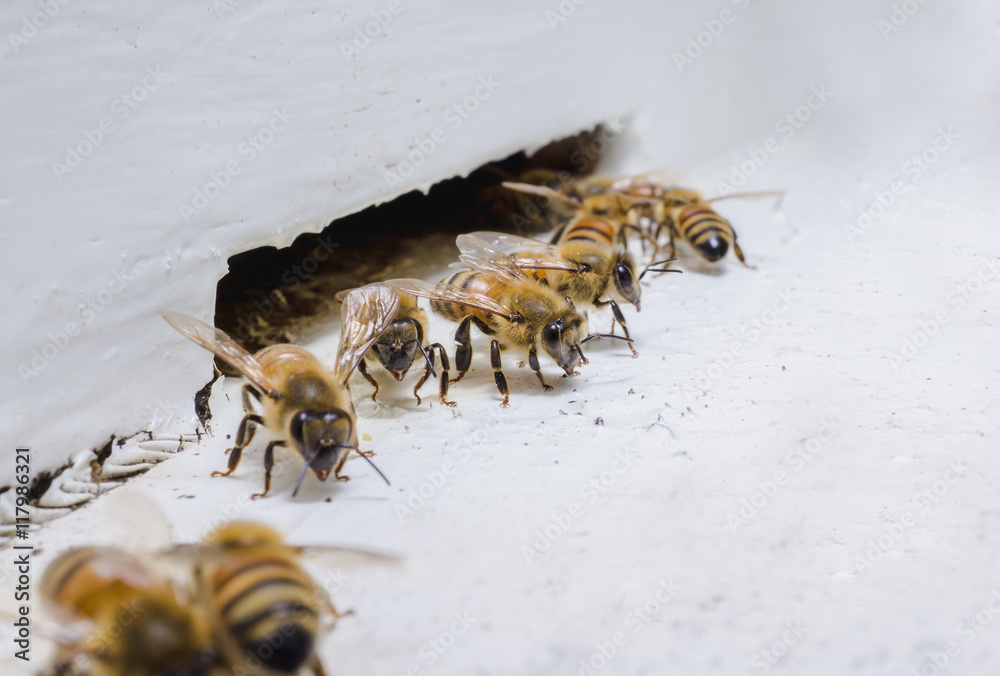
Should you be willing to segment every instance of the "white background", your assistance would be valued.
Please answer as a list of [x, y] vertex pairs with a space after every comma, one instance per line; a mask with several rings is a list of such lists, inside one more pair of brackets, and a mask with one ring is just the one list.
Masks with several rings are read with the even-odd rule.
[[[642, 314], [626, 311], [641, 356], [634, 360], [619, 345], [595, 346], [580, 376], [568, 381], [543, 365], [557, 389], [547, 394], [510, 356], [511, 408], [501, 411], [480, 341], [472, 373], [451, 391], [460, 407], [416, 406], [406, 388], [384, 387], [382, 407], [371, 404], [366, 383], [354, 384], [364, 442], [393, 483], [390, 489], [358, 459], [347, 464], [351, 482], [337, 486], [308, 479], [297, 500], [288, 494], [301, 465], [290, 456], [278, 464], [272, 497], [241, 507], [262, 482], [258, 442], [232, 477], [211, 480], [239, 418], [237, 381], [218, 386], [212, 400], [215, 436], [120, 488], [148, 493], [160, 504], [180, 541], [196, 539], [231, 512], [275, 524], [295, 542], [355, 544], [400, 554], [401, 565], [345, 568], [349, 580], [333, 595], [339, 607], [355, 609], [321, 645], [327, 669], [340, 674], [573, 674], [620, 631], [627, 641], [599, 671], [603, 674], [933, 674], [995, 674], [998, 663], [999, 601], [1000, 507], [997, 496], [997, 133], [998, 10], [987, 2], [923, 4], [897, 31], [883, 36], [878, 21], [891, 19], [892, 3], [713, 3], [675, 13], [649, 51], [662, 70], [605, 169], [614, 173], [666, 166], [690, 171], [690, 184], [712, 195], [738, 171], [754, 174], [742, 189], [788, 191], [779, 211], [766, 201], [721, 202], [755, 271], [730, 260], [710, 271], [685, 257], [685, 274], [653, 278], [645, 288]], [[124, 538], [99, 500], [33, 535], [47, 558], [68, 545]], [[671, 58], [726, 8], [735, 19], [680, 71]], [[813, 86], [833, 93], [788, 139], [777, 122], [806, 103]], [[634, 632], [629, 613], [652, 598], [662, 581], [674, 583], [677, 593]], [[447, 632], [456, 611], [476, 621], [431, 665], [427, 644]], [[399, 516], [410, 495], [422, 487], [430, 495], [413, 515]], [[741, 165], [772, 137], [782, 142], [762, 163]], [[335, 326], [311, 348], [327, 359], [335, 352]], [[524, 554], [550, 525], [555, 536], [536, 557]], [[595, 78], [596, 96], [615, 96], [614, 77]], [[887, 209], [873, 206], [896, 180], [904, 184]], [[446, 465], [455, 469], [439, 489], [426, 487]], [[608, 486], [593, 501], [587, 485], [603, 477]], [[823, 444], [812, 441], [825, 423], [837, 429]], [[931, 153], [942, 129], [956, 140]], [[914, 173], [911, 157], [926, 153], [926, 168]], [[315, 562], [314, 573], [322, 581], [333, 565]], [[449, 326], [433, 323], [434, 337], [447, 337]], [[176, 354], [199, 349], [177, 341]]]

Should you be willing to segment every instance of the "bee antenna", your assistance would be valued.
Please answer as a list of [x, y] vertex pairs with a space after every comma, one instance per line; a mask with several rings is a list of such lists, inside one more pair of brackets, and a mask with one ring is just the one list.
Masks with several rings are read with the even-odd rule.
[[632, 338], [614, 334], [594, 333], [588, 336], [579, 342], [586, 343], [594, 339], [599, 337], [612, 338], [626, 341], [627, 342], [634, 342]]
[[427, 363], [430, 370], [432, 376], [436, 378], [437, 376], [433, 363], [425, 350], [423, 346], [418, 343], [418, 347], [423, 356]]
[[676, 261], [678, 258], [671, 258], [660, 261], [651, 263], [650, 262], [639, 276], [640, 281], [644, 277], [647, 272], [674, 272], [681, 273], [684, 271], [666, 268], [655, 268], [654, 266], [662, 265]]
[[310, 467], [313, 459], [317, 456], [314, 455], [309, 461], [304, 464], [296, 482], [295, 487], [292, 493], [292, 497], [296, 496], [299, 489], [306, 473]]
[[357, 447], [340, 444], [337, 445], [347, 448], [350, 448], [356, 451], [364, 460], [370, 464], [373, 469], [382, 477], [386, 484], [392, 486], [388, 479], [369, 457], [360, 451]]

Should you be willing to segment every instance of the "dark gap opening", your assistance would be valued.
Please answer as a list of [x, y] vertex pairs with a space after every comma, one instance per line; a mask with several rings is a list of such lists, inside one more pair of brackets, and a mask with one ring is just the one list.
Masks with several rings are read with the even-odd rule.
[[[529, 156], [524, 151], [480, 167], [464, 178], [453, 178], [436, 183], [426, 194], [416, 191], [333, 221], [319, 233], [303, 233], [287, 248], [263, 247], [231, 256], [228, 274], [218, 283], [215, 324], [251, 352], [275, 343], [304, 343], [340, 314], [340, 304], [333, 298], [337, 291], [392, 277], [424, 277], [446, 260], [456, 258], [455, 235], [476, 230], [517, 231], [528, 237], [543, 227], [526, 217], [524, 199], [498, 185], [501, 181], [514, 179], [528, 170], [547, 169], [577, 177], [592, 173], [607, 145], [608, 133], [599, 127], [552, 143]], [[216, 360], [221, 371], [232, 374], [232, 369]]]

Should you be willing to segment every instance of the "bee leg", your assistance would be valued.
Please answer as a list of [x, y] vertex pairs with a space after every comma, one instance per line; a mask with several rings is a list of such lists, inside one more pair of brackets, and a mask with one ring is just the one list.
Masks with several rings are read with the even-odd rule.
[[734, 250], [738, 258], [743, 265], [751, 269], [756, 269], [756, 266], [751, 265], [746, 262], [742, 251], [737, 243], [734, 237], [733, 246]]
[[456, 331], [455, 337], [455, 341], [457, 345], [455, 359], [458, 372], [458, 376], [450, 381], [453, 384], [461, 380], [470, 368], [472, 356], [471, 335], [470, 327], [474, 316], [470, 315], [463, 319]]
[[427, 361], [425, 367], [424, 373], [417, 383], [414, 388], [413, 393], [417, 401], [418, 406], [422, 404], [422, 400], [418, 393], [419, 390], [431, 375], [434, 364], [434, 356], [433, 347], [427, 347], [422, 349], [424, 349]]
[[430, 362], [423, 376], [415, 388], [414, 393], [416, 396], [416, 391], [429, 377], [434, 358], [434, 349], [438, 350], [441, 361], [442, 373], [440, 380], [439, 394], [441, 403], [452, 407], [456, 405], [456, 402], [447, 400], [448, 385], [449, 383], [448, 375], [450, 370], [450, 363], [444, 347], [439, 342], [428, 346], [427, 350], [430, 358]]
[[[307, 669], [315, 676], [326, 676], [326, 673], [318, 657], [314, 653], [310, 659]], [[347, 611], [349, 612], [344, 614], [349, 614], [353, 611]], [[340, 615], [335, 616], [340, 618]]]
[[353, 610], [347, 610], [341, 613], [337, 611], [332, 602], [328, 599], [325, 604], [328, 611], [333, 616], [335, 620], [339, 619], [342, 617], [351, 615], [355, 614]]
[[265, 451], [264, 458], [265, 480], [265, 487], [263, 492], [254, 494], [250, 498], [257, 499], [266, 496], [270, 490], [271, 478], [271, 474], [274, 462], [274, 448], [278, 446], [286, 446], [286, 442], [282, 440], [275, 440], [268, 444]]
[[374, 391], [371, 396], [372, 402], [377, 402], [376, 398], [379, 391], [379, 386], [377, 382], [367, 371], [366, 363], [363, 357], [358, 363], [357, 370], [364, 376], [366, 380], [374, 386]]
[[241, 394], [242, 404], [244, 408], [244, 412], [249, 414], [253, 412], [253, 408], [250, 399], [251, 394], [259, 404], [261, 395], [257, 390], [249, 385], [244, 385]]
[[[667, 231], [668, 229], [670, 252], [668, 258], [676, 258], [677, 252], [677, 248], [676, 241], [679, 235], [676, 230], [672, 227], [668, 226]], [[656, 253], [658, 256], [658, 251]]]
[[504, 397], [501, 407], [507, 407], [509, 404], [509, 390], [506, 378], [502, 370], [502, 366], [499, 343], [495, 339], [491, 341], [491, 362], [494, 372], [495, 380], [498, 390]]
[[[632, 339], [627, 328], [624, 316], [619, 306], [613, 299], [610, 299], [602, 303], [599, 301], [595, 301], [594, 304], [599, 307], [604, 304], [610, 304], [614, 318], [612, 326], [612, 335], [614, 332], [615, 323], [622, 327], [625, 338]], [[630, 339], [627, 344], [631, 351], [633, 358], [639, 357]]]
[[228, 450], [229, 455], [228, 464], [228, 469], [226, 472], [214, 471], [211, 476], [228, 476], [234, 471], [240, 462], [242, 451], [252, 440], [255, 434], [256, 426], [264, 424], [261, 416], [252, 413], [245, 416], [242, 420], [238, 429], [234, 447]]
[[554, 388], [546, 383], [541, 372], [536, 350], [533, 348], [529, 351], [528, 358], [530, 367], [537, 377], [545, 391], [550, 391]]

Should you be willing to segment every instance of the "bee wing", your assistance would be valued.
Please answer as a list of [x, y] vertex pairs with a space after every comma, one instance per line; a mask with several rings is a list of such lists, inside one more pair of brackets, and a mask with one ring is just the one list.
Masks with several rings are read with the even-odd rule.
[[368, 350], [382, 334], [395, 318], [400, 302], [398, 291], [392, 287], [379, 283], [374, 283], [352, 290], [343, 298], [341, 335], [334, 372], [339, 381], [345, 384], [353, 371]]
[[553, 270], [576, 271], [579, 267], [563, 259], [560, 248], [551, 244], [528, 238], [496, 232], [481, 231], [470, 234], [505, 252], [510, 254], [519, 269], [544, 269]]
[[580, 204], [577, 200], [570, 196], [546, 186], [537, 185], [526, 183], [504, 181], [501, 185], [506, 188], [518, 192], [540, 196], [544, 197], [558, 203], [562, 206], [574, 209], [579, 208]]
[[611, 188], [617, 190], [622, 190], [628, 187], [633, 183], [643, 181], [651, 182], [665, 187], [678, 184], [683, 181], [688, 177], [687, 173], [677, 170], [666, 168], [662, 168], [621, 178], [616, 181], [612, 184]]
[[506, 283], [519, 283], [530, 279], [518, 266], [511, 257], [489, 243], [475, 236], [464, 234], [456, 237], [456, 244], [461, 252], [460, 261], [470, 268], [479, 272], [498, 277]]
[[350, 289], [345, 289], [338, 292], [334, 295], [334, 299], [338, 302], [343, 303], [345, 298], [353, 291], [356, 289], [352, 288]]
[[251, 354], [224, 332], [193, 317], [171, 310], [160, 310], [160, 314], [172, 326], [191, 340], [206, 348], [235, 369], [245, 377], [260, 391], [270, 397], [275, 398], [277, 393], [260, 364]]
[[435, 284], [416, 279], [395, 279], [383, 283], [413, 295], [443, 302], [452, 303], [482, 310], [509, 320], [511, 316], [509, 309], [505, 307], [490, 297], [463, 289], [459, 287], [443, 282]]

